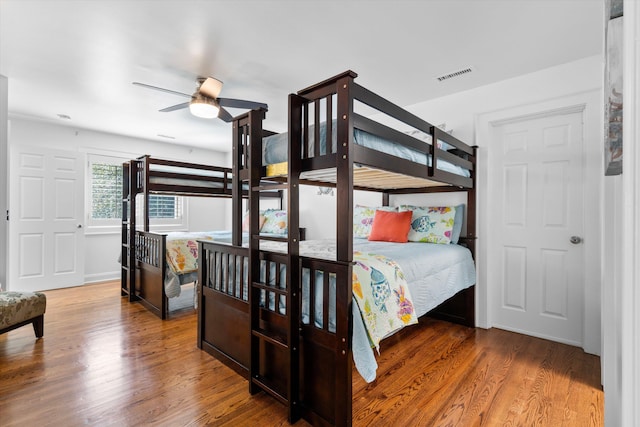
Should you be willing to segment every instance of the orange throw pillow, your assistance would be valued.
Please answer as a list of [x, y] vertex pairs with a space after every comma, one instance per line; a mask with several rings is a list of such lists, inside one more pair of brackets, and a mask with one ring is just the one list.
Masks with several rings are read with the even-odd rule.
[[370, 234], [367, 240], [374, 241], [383, 241], [405, 243], [408, 241], [408, 235], [411, 225], [412, 211], [394, 212], [383, 211], [377, 210], [375, 213]]

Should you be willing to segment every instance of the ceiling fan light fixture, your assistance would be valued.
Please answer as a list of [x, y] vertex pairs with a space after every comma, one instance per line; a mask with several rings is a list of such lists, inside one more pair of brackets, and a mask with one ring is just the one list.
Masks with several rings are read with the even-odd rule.
[[189, 106], [190, 111], [194, 116], [204, 118], [214, 118], [218, 117], [219, 112], [220, 108], [216, 100], [202, 95], [198, 93], [193, 96]]

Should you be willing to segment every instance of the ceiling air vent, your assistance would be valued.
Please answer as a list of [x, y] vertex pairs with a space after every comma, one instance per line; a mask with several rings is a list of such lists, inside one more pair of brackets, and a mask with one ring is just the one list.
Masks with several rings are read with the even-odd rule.
[[461, 76], [462, 75], [467, 74], [473, 71], [473, 67], [469, 67], [455, 71], [436, 77], [437, 80], [441, 82], [452, 78]]

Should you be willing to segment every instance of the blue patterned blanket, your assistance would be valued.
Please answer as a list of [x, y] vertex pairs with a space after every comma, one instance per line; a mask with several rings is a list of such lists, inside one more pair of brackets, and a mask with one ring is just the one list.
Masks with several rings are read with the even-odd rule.
[[356, 251], [354, 255], [355, 264], [353, 268], [353, 295], [362, 316], [371, 345], [379, 351], [379, 344], [382, 339], [405, 326], [418, 322], [410, 292], [402, 271], [397, 263], [391, 259], [381, 255], [360, 253]]

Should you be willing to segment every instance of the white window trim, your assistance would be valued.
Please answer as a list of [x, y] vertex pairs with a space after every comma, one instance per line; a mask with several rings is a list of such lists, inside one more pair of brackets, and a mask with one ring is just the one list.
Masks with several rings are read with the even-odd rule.
[[[92, 219], [92, 165], [96, 163], [109, 164], [120, 166], [131, 159], [128, 158], [96, 154], [87, 154], [85, 197], [86, 234], [118, 234], [121, 232], [122, 218], [106, 219]], [[150, 230], [158, 232], [181, 231], [188, 231], [188, 198], [184, 197], [178, 196], [178, 201], [182, 203], [181, 210], [182, 214], [180, 219], [162, 219], [152, 218], [150, 221]], [[139, 217], [136, 222], [137, 228], [141, 229], [143, 222], [142, 218]], [[137, 195], [138, 206], [142, 206], [141, 195]]]
[[129, 159], [113, 156], [109, 156], [94, 154], [87, 154], [87, 161], [86, 169], [85, 202], [86, 228], [87, 234], [93, 233], [119, 233], [122, 222], [122, 218], [106, 219], [92, 219], [92, 186], [93, 182], [92, 165], [98, 163], [116, 165], [120, 166]]

